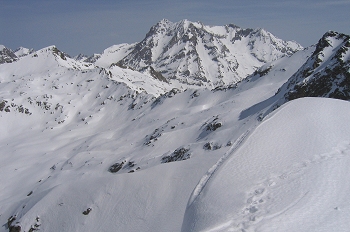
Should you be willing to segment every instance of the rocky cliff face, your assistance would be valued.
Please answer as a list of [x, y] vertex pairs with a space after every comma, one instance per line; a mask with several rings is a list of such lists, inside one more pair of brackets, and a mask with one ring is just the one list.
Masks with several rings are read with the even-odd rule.
[[325, 97], [349, 100], [350, 98], [350, 36], [331, 31], [325, 34], [319, 41], [314, 52], [307, 61], [289, 80], [281, 89], [285, 93], [284, 97], [286, 101], [289, 101], [297, 98], [306, 97]]

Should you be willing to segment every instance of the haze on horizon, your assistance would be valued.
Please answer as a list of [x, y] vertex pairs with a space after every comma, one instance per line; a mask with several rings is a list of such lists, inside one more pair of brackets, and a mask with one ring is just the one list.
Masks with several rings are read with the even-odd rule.
[[185, 19], [192, 21], [199, 21], [207, 25], [224, 25], [232, 23], [244, 28], [263, 28], [284, 40], [293, 40], [305, 47], [316, 43], [326, 31], [332, 30], [350, 34], [350, 28], [347, 20], [350, 7], [350, 0], [311, 0], [306, 2], [301, 0], [287, 1], [268, 0], [257, 2], [250, 0], [220, 0], [216, 1], [202, 0], [182, 0], [178, 1], [162, 0], [120, 0], [116, 1], [108, 0], [101, 1], [85, 0], [70, 1], [66, 0], [57, 1], [51, 0], [14, 1], [0, 0], [1, 5], [0, 12], [0, 43], [12, 49], [21, 46], [37, 50], [50, 45], [55, 45], [61, 50], [73, 56], [82, 53], [89, 55], [102, 52], [108, 47], [115, 44], [139, 42], [143, 39], [149, 28], [162, 19], [165, 18], [175, 22]]

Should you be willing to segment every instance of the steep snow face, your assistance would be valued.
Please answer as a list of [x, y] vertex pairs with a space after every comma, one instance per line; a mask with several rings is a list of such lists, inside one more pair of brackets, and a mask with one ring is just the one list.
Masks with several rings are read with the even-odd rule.
[[330, 31], [323, 36], [317, 44], [314, 53], [300, 69], [297, 73], [295, 73], [285, 85], [281, 88], [281, 92], [285, 93], [284, 98], [286, 101], [302, 97], [327, 97], [348, 100], [350, 99], [350, 36], [336, 32]]
[[138, 92], [145, 92], [154, 96], [157, 97], [173, 89], [173, 86], [165, 82], [154, 77], [151, 73], [146, 70], [142, 73], [128, 69], [124, 69], [117, 66], [113, 66], [106, 69], [111, 74], [110, 77], [111, 79], [121, 83], [125, 83], [128, 87]]
[[106, 68], [110, 67], [113, 63], [117, 63], [119, 61], [127, 55], [135, 48], [136, 44], [122, 44], [118, 45], [114, 45], [104, 50], [104, 51], [97, 59], [94, 63], [95, 63], [95, 65]]
[[14, 53], [17, 57], [21, 57], [25, 56], [34, 52], [34, 49], [30, 49], [22, 47], [17, 48], [14, 52]]
[[122, 59], [118, 64], [122, 66], [130, 67], [136, 70], [142, 70], [150, 66], [161, 73], [170, 81], [174, 83], [183, 83], [191, 85], [202, 85], [212, 87], [216, 87], [220, 85], [236, 83], [255, 71], [259, 67], [264, 64], [292, 54], [302, 48], [298, 43], [282, 41], [263, 29], [243, 29], [234, 25], [218, 26], [214, 27], [206, 26], [199, 22], [195, 23], [185, 20], [175, 23], [166, 20], [162, 20], [150, 29], [144, 40], [137, 44], [132, 52]]
[[350, 201], [348, 195], [350, 189], [348, 168], [350, 164], [350, 126], [347, 122], [350, 111], [350, 103], [345, 101], [331, 99], [311, 98], [303, 98], [287, 103], [273, 113], [246, 138], [241, 139], [240, 144], [216, 170], [203, 177], [190, 198], [183, 221], [182, 231], [348, 231], [350, 227], [348, 216], [350, 212]]

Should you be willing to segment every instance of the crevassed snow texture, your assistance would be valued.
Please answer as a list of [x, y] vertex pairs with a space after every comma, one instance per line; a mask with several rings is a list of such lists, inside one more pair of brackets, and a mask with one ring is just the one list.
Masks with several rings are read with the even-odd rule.
[[287, 103], [265, 120], [246, 140], [242, 145], [213, 175], [203, 189], [193, 193], [185, 214], [182, 231], [349, 231], [350, 225], [350, 200], [348, 196], [350, 189], [349, 179], [350, 175], [348, 171], [350, 164], [350, 125], [347, 118], [350, 113], [350, 103], [334, 99], [304, 98]]

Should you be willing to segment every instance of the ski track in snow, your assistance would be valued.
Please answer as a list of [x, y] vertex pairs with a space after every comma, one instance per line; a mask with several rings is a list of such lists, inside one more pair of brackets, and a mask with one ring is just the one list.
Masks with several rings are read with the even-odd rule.
[[206, 184], [215, 173], [226, 160], [233, 154], [235, 150], [237, 150], [240, 146], [254, 129], [257, 125], [256, 125], [249, 129], [238, 138], [227, 152], [218, 160], [216, 164], [214, 164], [202, 178], [197, 185], [194, 190], [188, 203], [188, 205], [191, 205], [196, 199], [200, 194], [204, 188]]

